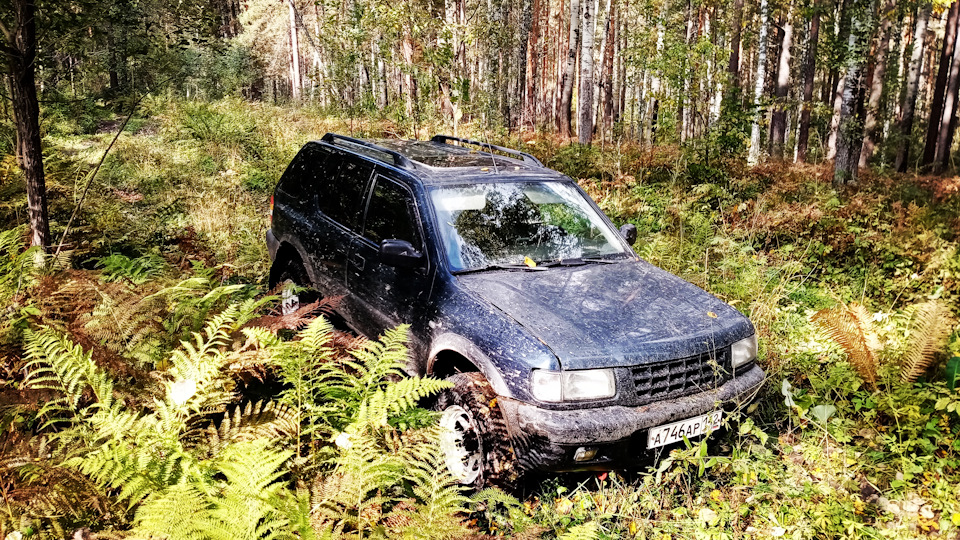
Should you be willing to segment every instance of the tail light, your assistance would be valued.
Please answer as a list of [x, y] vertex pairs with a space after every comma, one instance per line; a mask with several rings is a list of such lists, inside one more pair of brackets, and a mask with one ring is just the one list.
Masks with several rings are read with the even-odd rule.
[[272, 193], [269, 200], [270, 221], [271, 227], [272, 225], [273, 214], [274, 206], [274, 196]]

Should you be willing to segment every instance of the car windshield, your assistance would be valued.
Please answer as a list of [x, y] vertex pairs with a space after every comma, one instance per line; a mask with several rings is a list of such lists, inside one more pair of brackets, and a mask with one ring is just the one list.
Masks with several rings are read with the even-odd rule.
[[454, 271], [524, 263], [528, 258], [538, 263], [571, 259], [602, 258], [626, 253], [617, 231], [611, 228], [580, 191], [573, 184], [562, 182], [517, 183], [487, 183], [436, 187], [430, 192], [449, 262]]

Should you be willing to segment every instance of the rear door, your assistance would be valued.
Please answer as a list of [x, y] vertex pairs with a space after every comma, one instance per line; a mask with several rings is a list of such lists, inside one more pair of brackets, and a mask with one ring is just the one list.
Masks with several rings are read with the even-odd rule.
[[315, 207], [312, 219], [307, 220], [311, 225], [301, 238], [314, 271], [317, 289], [326, 296], [347, 296], [347, 290], [345, 285], [346, 259], [350, 246], [358, 235], [362, 207], [373, 170], [371, 165], [333, 148], [320, 147], [325, 155], [324, 159], [315, 161], [319, 164], [313, 170], [315, 177], [312, 181], [315, 191]]
[[386, 329], [402, 324], [412, 324], [414, 329], [411, 336], [411, 348], [416, 352], [423, 348], [422, 331], [415, 331], [421, 326], [431, 293], [435, 266], [428, 258], [421, 268], [407, 269], [388, 266], [379, 261], [379, 246], [383, 240], [396, 239], [409, 241], [420, 253], [425, 253], [421, 215], [412, 190], [407, 186], [382, 175], [377, 175], [367, 203], [363, 231], [352, 245], [347, 264], [347, 282], [352, 294], [353, 321], [357, 330], [370, 337], [376, 337]]

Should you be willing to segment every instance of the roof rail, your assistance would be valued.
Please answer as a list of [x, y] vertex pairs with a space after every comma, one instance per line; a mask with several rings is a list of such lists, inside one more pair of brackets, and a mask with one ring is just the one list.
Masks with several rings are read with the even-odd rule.
[[543, 163], [530, 154], [520, 151], [484, 142], [444, 135], [436, 135], [431, 138], [431, 142], [444, 143], [451, 141], [482, 147], [481, 149], [485, 148], [508, 154], [519, 158], [526, 163], [531, 163], [538, 167], [544, 167]]
[[[381, 153], [392, 158], [394, 165], [401, 168], [410, 169], [416, 168], [414, 164], [409, 158], [400, 153], [377, 145], [366, 141], [329, 132], [323, 136], [321, 140], [330, 144], [336, 145], [337, 141], [345, 142], [349, 145], [355, 145]], [[387, 161], [382, 159], [380, 161]]]

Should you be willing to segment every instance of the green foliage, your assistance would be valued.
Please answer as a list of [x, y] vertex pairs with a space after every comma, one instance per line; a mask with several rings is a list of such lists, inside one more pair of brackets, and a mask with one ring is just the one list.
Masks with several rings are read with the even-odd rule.
[[114, 281], [127, 280], [136, 285], [142, 284], [160, 274], [166, 267], [165, 261], [159, 255], [149, 254], [132, 258], [122, 254], [117, 253], [95, 259], [95, 266], [103, 270], [102, 278], [106, 281]]
[[24, 249], [24, 237], [27, 227], [22, 226], [0, 232], [0, 305], [5, 306], [3, 315], [0, 319], [0, 339], [6, 338], [5, 333], [10, 330], [11, 324], [22, 311], [29, 304], [24, 302], [26, 297], [25, 293], [36, 283], [38, 271], [36, 258], [40, 253], [39, 248]]

